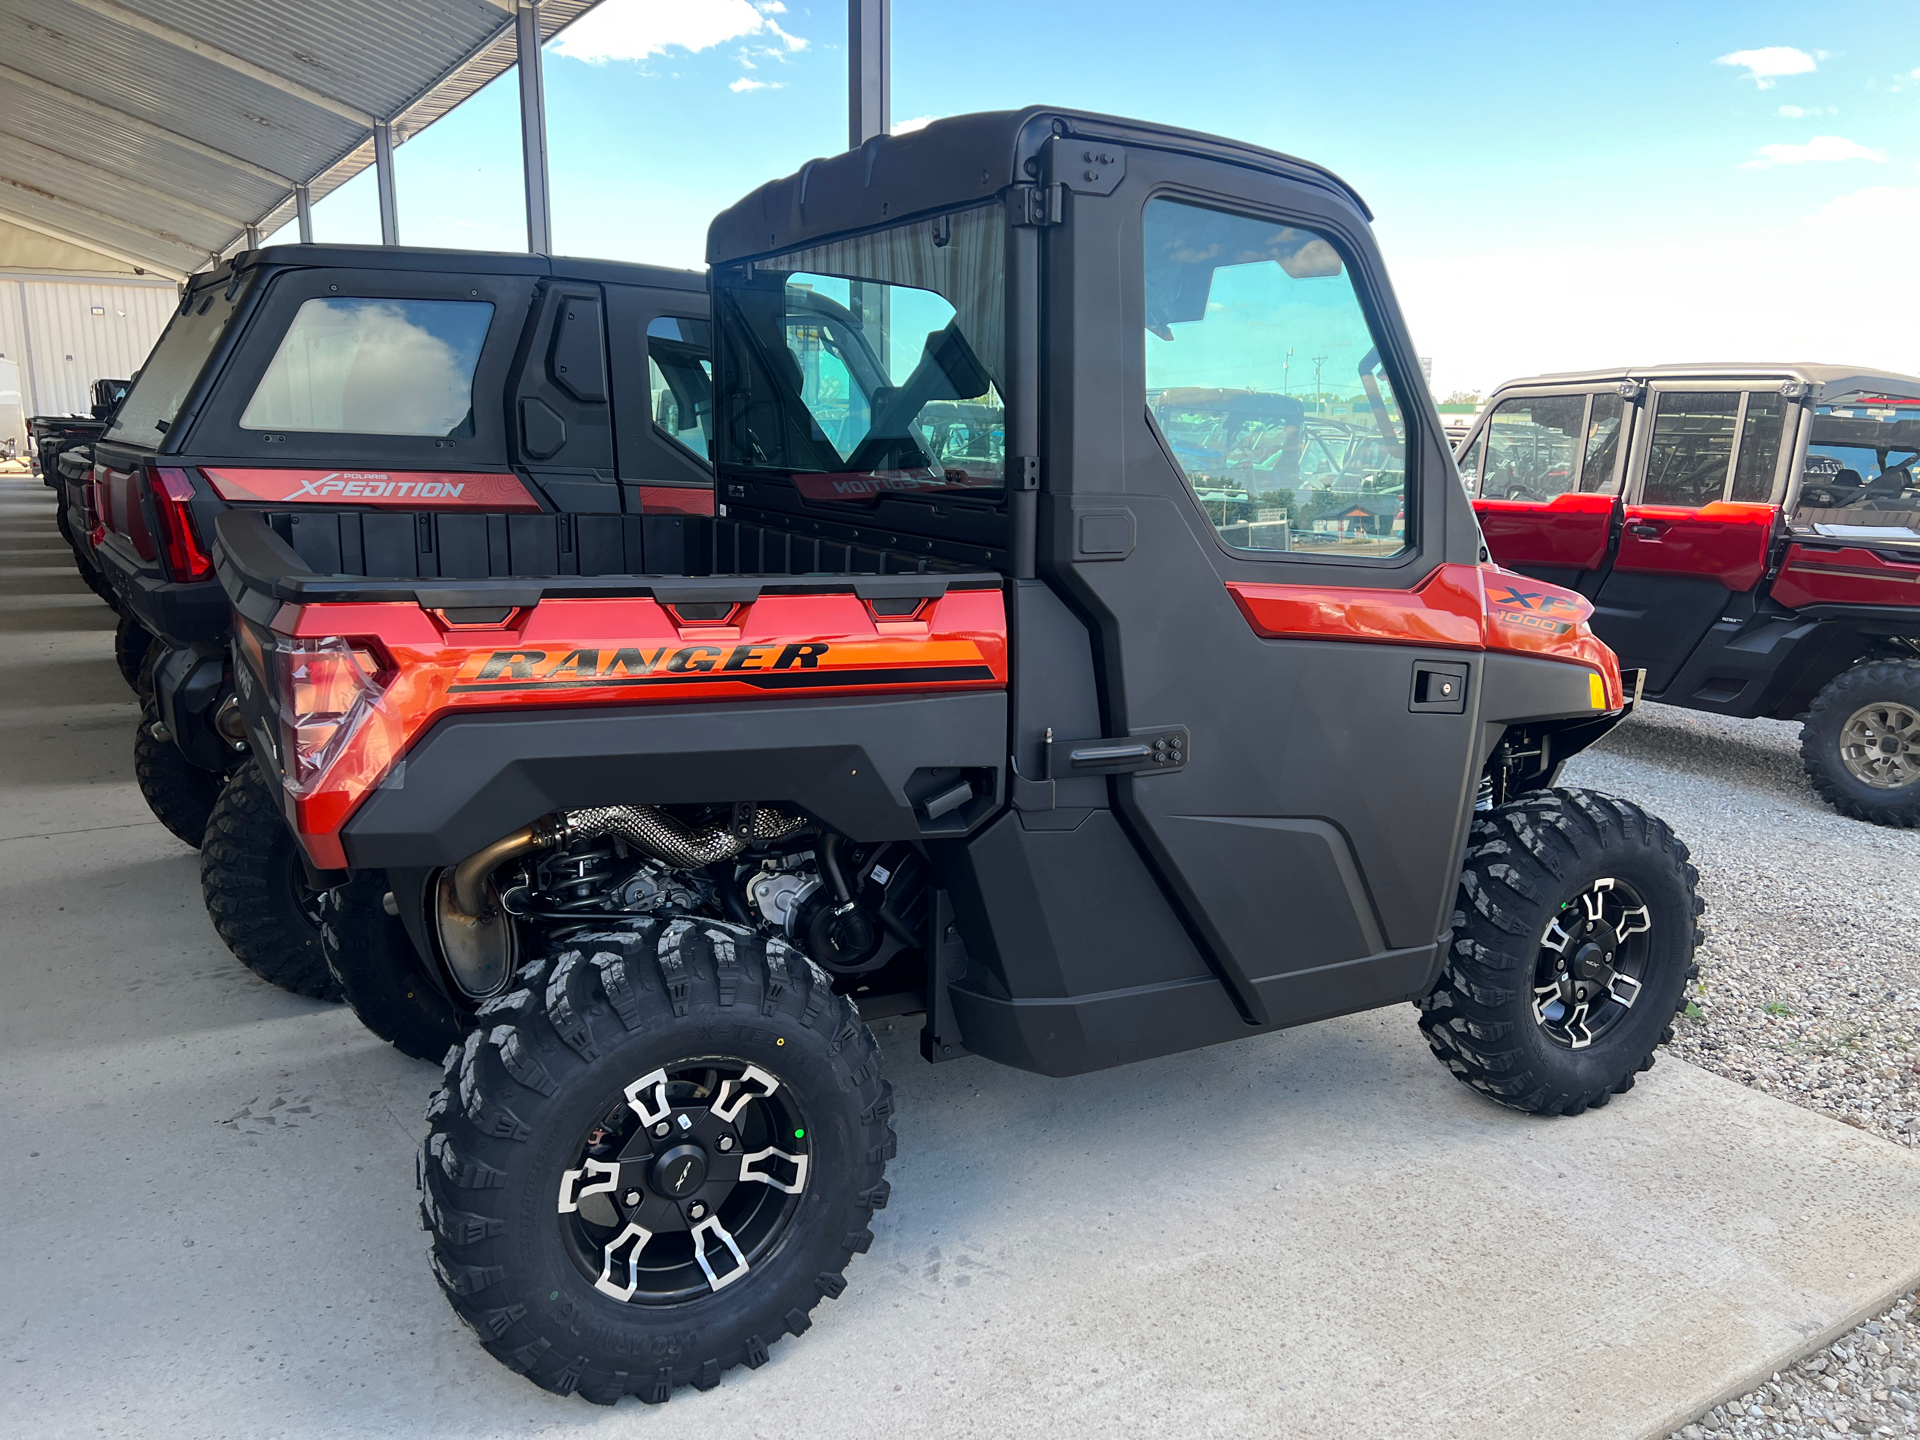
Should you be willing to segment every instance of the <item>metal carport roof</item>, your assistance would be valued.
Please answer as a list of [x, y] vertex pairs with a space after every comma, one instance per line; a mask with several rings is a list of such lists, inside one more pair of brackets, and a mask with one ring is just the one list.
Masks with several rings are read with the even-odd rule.
[[[394, 144], [411, 137], [516, 63], [516, 0], [137, 0], [0, 0], [0, 217], [176, 279], [291, 219], [302, 184], [316, 201], [374, 162], [376, 127], [387, 125]], [[541, 0], [535, 12], [541, 38], [548, 40], [599, 0]]]

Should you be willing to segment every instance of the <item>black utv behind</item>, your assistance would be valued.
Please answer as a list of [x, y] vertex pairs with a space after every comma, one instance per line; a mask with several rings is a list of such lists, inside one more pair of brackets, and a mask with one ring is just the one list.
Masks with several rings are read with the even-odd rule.
[[247, 253], [196, 279], [94, 453], [89, 497], [95, 558], [135, 638], [153, 637], [136, 746], [136, 774], [155, 815], [188, 844], [207, 842], [203, 878], [215, 924], [239, 956], [270, 979], [310, 994], [333, 990], [318, 952], [318, 901], [248, 759], [233, 707], [228, 610], [209, 557], [215, 517], [228, 510], [256, 511], [314, 569], [450, 580], [514, 573], [568, 574], [644, 569], [648, 549], [676, 567], [686, 543], [702, 543], [713, 504], [707, 453], [706, 296], [702, 276], [652, 267], [525, 255], [346, 246], [283, 246]]

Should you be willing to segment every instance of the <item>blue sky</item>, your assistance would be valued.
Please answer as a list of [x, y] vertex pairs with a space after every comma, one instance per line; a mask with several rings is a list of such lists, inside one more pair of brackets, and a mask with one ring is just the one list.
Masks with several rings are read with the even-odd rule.
[[[1835, 10], [1796, 4], [1448, 5], [1299, 6], [1191, 0], [1177, 7], [1126, 0], [1044, 6], [995, 0], [956, 5], [894, 0], [894, 122], [1038, 102], [1101, 110], [1225, 134], [1311, 159], [1337, 171], [1365, 195], [1418, 348], [1435, 359], [1435, 391], [1490, 386], [1511, 375], [1590, 365], [1714, 358], [1828, 359], [1920, 371], [1920, 6], [1874, 0]], [[608, 0], [546, 51], [557, 250], [697, 266], [708, 217], [760, 183], [845, 146], [845, 11], [840, 5], [715, 0]], [[512, 73], [396, 153], [402, 239], [409, 243], [521, 249], [525, 230]], [[378, 239], [370, 172], [316, 206], [317, 239]]]

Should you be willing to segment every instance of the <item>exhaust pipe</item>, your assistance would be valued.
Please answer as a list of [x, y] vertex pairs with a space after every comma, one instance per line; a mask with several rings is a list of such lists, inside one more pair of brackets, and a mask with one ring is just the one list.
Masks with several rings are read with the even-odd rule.
[[775, 807], [740, 804], [727, 824], [695, 829], [654, 806], [594, 807], [543, 818], [476, 851], [453, 868], [446, 919], [475, 927], [487, 921], [491, 909], [485, 889], [491, 874], [510, 860], [555, 847], [571, 839], [617, 838], [679, 869], [701, 868], [736, 856], [750, 844], [784, 838], [805, 827], [804, 817]]

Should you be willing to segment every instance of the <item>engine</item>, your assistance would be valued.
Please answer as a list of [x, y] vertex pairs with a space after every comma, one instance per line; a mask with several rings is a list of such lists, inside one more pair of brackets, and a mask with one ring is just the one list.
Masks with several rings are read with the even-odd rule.
[[801, 949], [849, 993], [919, 989], [930, 895], [926, 863], [912, 847], [897, 843], [858, 845], [777, 807], [738, 805], [730, 807], [605, 807], [550, 817], [442, 873], [437, 920], [442, 952], [457, 985], [475, 1000], [504, 990], [521, 959], [584, 932], [618, 926], [623, 919], [705, 917], [749, 925]]

